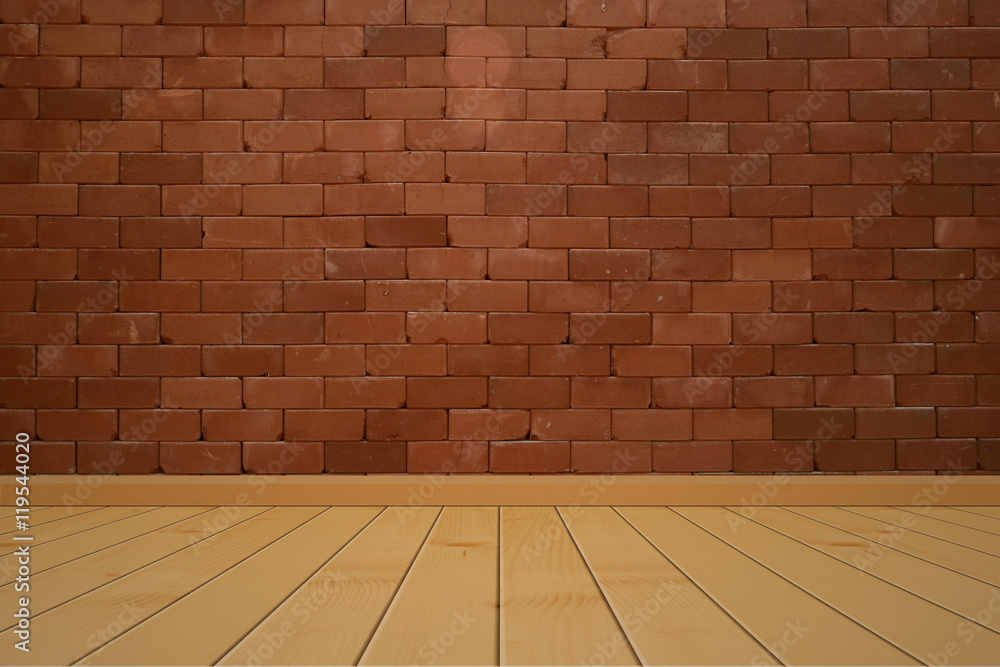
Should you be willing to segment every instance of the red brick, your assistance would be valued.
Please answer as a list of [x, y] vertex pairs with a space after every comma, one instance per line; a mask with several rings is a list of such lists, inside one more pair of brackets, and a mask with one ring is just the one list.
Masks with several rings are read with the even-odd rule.
[[509, 441], [511, 442], [490, 442], [490, 471], [500, 473], [546, 473], [567, 472], [571, 471], [571, 448], [569, 442]]
[[407, 250], [407, 276], [416, 279], [482, 279], [486, 277], [487, 265], [487, 255], [485, 250], [479, 249], [445, 248], [418, 248]]
[[767, 40], [766, 31], [762, 29], [745, 29], [737, 30], [716, 29], [688, 30], [687, 58], [712, 60], [751, 59], [765, 59], [767, 51]]
[[72, 88], [78, 86], [81, 80], [80, 59], [67, 57], [41, 56], [28, 58], [22, 57], [4, 57], [0, 65], [0, 85], [13, 88], [38, 88], [42, 87], [59, 88]]
[[240, 282], [226, 281], [205, 281], [202, 285], [202, 309], [209, 312], [225, 312], [266, 313], [280, 311], [282, 303], [282, 289], [280, 281], [251, 281], [245, 280]]
[[977, 464], [976, 443], [974, 439], [939, 439], [899, 439], [896, 444], [896, 468], [900, 470], [952, 470], [975, 469]]
[[816, 443], [814, 451], [815, 467], [817, 471], [828, 472], [873, 471], [886, 471], [895, 469], [896, 453], [893, 440], [830, 440]]
[[404, 210], [404, 189], [402, 184], [347, 184], [343, 185], [324, 185], [324, 215], [355, 215], [360, 214], [389, 215], [402, 214]]
[[[6, 408], [20, 408], [37, 409], [41, 408], [64, 409], [77, 408], [77, 387], [75, 378], [44, 378], [24, 377], [19, 379], [15, 378], [6, 378], [0, 379], [0, 403]], [[104, 407], [83, 404], [79, 407]]]
[[119, 414], [119, 439], [135, 441], [156, 440], [197, 441], [201, 436], [200, 414], [194, 410], [121, 410]]
[[[555, 343], [567, 342], [569, 334], [569, 319], [567, 315], [558, 313], [490, 313], [489, 318], [489, 342], [496, 344]], [[470, 342], [486, 342], [484, 341], [466, 341]]]
[[42, 440], [95, 441], [105, 441], [117, 439], [117, 412], [113, 410], [90, 409], [80, 410], [41, 409], [36, 412], [37, 437]]
[[823, 376], [816, 378], [816, 404], [820, 406], [894, 406], [893, 380], [892, 376]]
[[796, 122], [845, 121], [849, 120], [849, 93], [845, 91], [820, 90], [808, 92], [802, 91], [780, 91], [770, 93], [768, 101], [769, 118], [773, 121], [780, 120], [787, 122]]
[[513, 376], [528, 375], [529, 355], [528, 347], [523, 345], [448, 345], [448, 375], [464, 375]]
[[896, 378], [896, 399], [898, 404], [902, 406], [970, 406], [976, 403], [976, 385], [974, 376], [914, 376], [900, 376]]
[[779, 407], [812, 406], [814, 393], [813, 384], [813, 379], [809, 377], [762, 377], [758, 378], [733, 378], [733, 399], [735, 407]]
[[120, 310], [125, 311], [133, 311], [146, 312], [153, 310], [158, 312], [175, 311], [195, 311], [199, 310], [200, 292], [200, 285], [196, 282], [172, 281], [168, 283], [153, 281], [135, 281], [120, 283]]
[[252, 441], [256, 439], [281, 440], [283, 431], [282, 414], [281, 410], [202, 410], [202, 428], [204, 440], [211, 441]]
[[857, 408], [856, 413], [856, 433], [859, 438], [911, 438], [934, 437], [936, 432], [935, 417], [935, 412], [933, 408]]
[[365, 412], [361, 410], [285, 410], [285, 438], [289, 440], [302, 440], [306, 441], [321, 440], [346, 441], [359, 440], [363, 437], [365, 429]]
[[778, 375], [852, 374], [854, 369], [854, 357], [852, 347], [848, 345], [777, 345], [774, 350], [774, 373]]
[[118, 246], [119, 230], [118, 219], [109, 217], [40, 217], [37, 224], [38, 236], [38, 246], [44, 248], [86, 248], [90, 247], [113, 248]]
[[757, 472], [811, 472], [814, 468], [814, 458], [815, 444], [809, 441], [734, 441], [733, 446], [733, 471], [738, 473]]
[[162, 16], [164, 24], [191, 24], [198, 25], [221, 24], [241, 24], [244, 17], [244, 0], [227, 0], [222, 4], [216, 6], [206, 5], [198, 0], [163, 0], [163, 12]]
[[245, 0], [244, 19], [246, 24], [294, 25], [303, 24], [323, 24], [325, 17], [325, 9], [323, 0], [297, 0], [293, 2], [284, 2], [277, 0]]
[[692, 432], [692, 410], [672, 410], [666, 409], [646, 410], [614, 409], [612, 413], [612, 432], [615, 440], [638, 440], [662, 438], [690, 439]]
[[202, 155], [185, 153], [166, 154], [124, 153], [120, 159], [120, 182], [124, 184], [200, 183], [202, 174]]
[[366, 309], [374, 311], [440, 311], [445, 310], [446, 302], [446, 286], [444, 280], [398, 281], [387, 280], [370, 282], [366, 289]]
[[[241, 123], [232, 121], [195, 121], [187, 122], [163, 122], [163, 150], [167, 152], [203, 152], [207, 153], [239, 150], [243, 147]], [[206, 180], [210, 182], [224, 182], [226, 178], [231, 178], [243, 171], [247, 159], [254, 159], [236, 155], [216, 156], [206, 155], [203, 159]]]
[[724, 90], [727, 85], [727, 67], [725, 61], [699, 61], [678, 60], [674, 61], [647, 61], [647, 89], [674, 90]]
[[826, 218], [812, 217], [810, 218], [781, 218], [772, 220], [772, 242], [774, 248], [848, 248], [852, 246], [853, 228], [851, 218]]
[[325, 449], [322, 442], [243, 442], [242, 463], [244, 471], [251, 474], [306, 474], [323, 472]]
[[843, 0], [839, 1], [825, 0], [808, 0], [809, 26], [861, 26], [868, 25], [881, 26], [887, 24], [887, 8], [886, 3], [879, 0]]
[[724, 153], [729, 151], [729, 135], [728, 126], [723, 123], [655, 123], [649, 126], [648, 136], [649, 152], [664, 153]]
[[858, 373], [872, 374], [929, 373], [934, 371], [935, 363], [933, 345], [904, 344], [857, 345], [855, 366]]
[[406, 443], [406, 471], [410, 473], [487, 473], [489, 458], [488, 443], [480, 441], [420, 441]]
[[244, 138], [245, 150], [251, 150], [261, 152], [310, 152], [322, 150], [324, 144], [324, 127], [320, 121], [275, 121], [269, 122], [249, 121], [244, 124]]
[[731, 151], [739, 153], [763, 154], [788, 153], [803, 153], [809, 151], [809, 131], [805, 123], [734, 123], [731, 127]]
[[709, 186], [650, 186], [649, 191], [649, 214], [656, 216], [721, 216], [728, 215], [730, 210], [728, 189]]
[[[279, 119], [282, 113], [282, 90], [254, 90], [250, 89], [224, 90], [205, 89], [204, 94], [204, 119], [209, 120], [250, 120]], [[171, 128], [182, 137], [189, 133], [195, 135], [187, 141], [199, 140], [209, 145], [217, 145], [221, 143], [228, 147], [235, 144], [236, 148], [207, 148], [203, 150], [238, 150], [243, 147], [241, 125], [236, 123], [223, 124], [219, 123], [171, 123], [165, 125], [165, 137], [167, 127]], [[212, 137], [222, 130], [226, 130], [228, 134], [224, 140], [220, 139], [213, 141]], [[211, 136], [200, 136], [198, 130], [203, 130]], [[275, 128], [282, 127], [276, 124]]]
[[227, 217], [207, 218], [203, 220], [204, 232], [204, 247], [264, 248], [281, 246], [282, 220], [276, 217]]
[[[6, 120], [0, 122], [0, 148], [6, 151], [63, 151], [68, 147], [74, 148], [80, 145], [81, 132], [79, 123], [67, 120]], [[32, 101], [31, 117], [37, 115], [37, 99]], [[2, 99], [7, 104], [11, 99], [5, 95]], [[16, 106], [21, 101], [15, 101]]]
[[571, 442], [571, 458], [573, 471], [580, 473], [648, 473], [651, 469], [651, 446], [649, 441], [626, 442], [588, 441]]
[[391, 0], [380, 0], [362, 5], [357, 4], [348, 0], [328, 0], [326, 8], [326, 24], [331, 25], [379, 25], [400, 24], [405, 22], [404, 3]]
[[373, 409], [367, 411], [366, 426], [366, 439], [371, 440], [385, 440], [389, 441], [404, 440], [439, 440], [447, 437], [448, 415], [445, 410], [429, 409], [405, 409], [393, 410]]
[[[362, 56], [364, 51], [364, 31], [362, 26], [289, 26], [285, 28], [284, 35], [285, 39], [284, 54], [291, 56]], [[273, 5], [276, 11], [281, 11], [281, 3], [275, 1]], [[319, 0], [306, 0], [312, 2]]]
[[[0, 119], [34, 119], [38, 117], [38, 92], [33, 89], [17, 89], [9, 88], [0, 90]], [[22, 142], [40, 139], [21, 135], [18, 139]], [[4, 145], [9, 140], [5, 136]], [[68, 128], [75, 131], [76, 127]], [[76, 131], [77, 138], [80, 132]]]
[[527, 220], [522, 217], [506, 217], [500, 216], [480, 217], [467, 217], [451, 216], [448, 222], [448, 239], [449, 245], [464, 247], [522, 247], [527, 245], [528, 235], [528, 229]]
[[969, 373], [997, 373], [1000, 366], [1000, 359], [997, 355], [1000, 345], [996, 343], [956, 343], [936, 346], [937, 360], [937, 372], [944, 374]]
[[[201, 26], [182, 27], [176, 26], [126, 26], [121, 29], [120, 42], [121, 55], [128, 56], [197, 56], [203, 53], [203, 30]], [[115, 53], [105, 53], [83, 54], [79, 55], [119, 55]]]
[[[412, 57], [406, 59], [406, 86], [412, 87], [450, 88], [454, 87], [485, 88], [487, 84], [487, 62], [485, 58], [477, 57]], [[495, 67], [490, 75], [505, 76], [506, 67]]]
[[611, 440], [611, 409], [581, 409], [559, 410], [537, 409], [531, 411], [531, 436], [533, 440]]
[[815, 277], [825, 280], [870, 280], [889, 279], [892, 275], [892, 255], [890, 250], [868, 249], [854, 249], [850, 250], [832, 249], [828, 250], [821, 249], [813, 251], [813, 271]]
[[728, 280], [731, 275], [731, 253], [726, 250], [655, 250], [651, 252], [652, 274], [652, 280]]
[[[688, 248], [691, 244], [691, 222], [685, 218], [613, 218], [610, 222], [610, 246], [616, 248]], [[655, 268], [672, 264], [663, 253], [655, 254], [653, 264]], [[575, 247], [584, 247], [576, 242]]]
[[530, 374], [546, 376], [576, 376], [585, 375], [598, 376], [610, 374], [610, 346], [603, 345], [559, 344], [561, 345], [532, 345], [530, 349]]
[[364, 245], [364, 218], [360, 216], [345, 216], [347, 217], [289, 218], [284, 219], [284, 247], [359, 248]]
[[401, 473], [407, 471], [407, 444], [398, 442], [381, 442], [360, 441], [356, 442], [325, 442], [325, 473]]
[[526, 311], [528, 307], [528, 296], [527, 283], [523, 281], [453, 281], [448, 281], [447, 294], [447, 308], [451, 311], [493, 312], [498, 311]]
[[489, 382], [489, 407], [494, 408], [568, 408], [570, 404], [570, 377], [490, 377]]
[[[409, 152], [375, 153], [365, 153], [363, 160], [363, 168], [359, 170], [356, 180], [360, 181], [362, 177], [371, 182], [440, 182], [445, 180], [445, 154], [441, 152]], [[343, 179], [332, 174], [331, 182], [341, 182]], [[310, 173], [303, 173], [303, 179], [307, 182], [311, 180]], [[338, 157], [336, 153], [330, 155]], [[345, 154], [351, 156], [357, 154]]]
[[[598, 153], [607, 152], [644, 152], [647, 146], [646, 123], [631, 123], [569, 122], [567, 126], [567, 148], [569, 153], [588, 152]], [[659, 152], [671, 152], [668, 150], [663, 150]], [[671, 127], [679, 125], [674, 123]]]
[[164, 473], [171, 474], [239, 474], [242, 469], [240, 452], [241, 448], [240, 443], [216, 443], [162, 442], [159, 448], [159, 464]]
[[325, 380], [325, 394], [326, 408], [402, 408], [406, 402], [406, 378], [368, 377], [334, 378], [328, 376]]
[[162, 20], [162, 2], [158, 0], [82, 0], [82, 14], [83, 22], [89, 24], [111, 24], [115, 25], [134, 24], [156, 24]]
[[90, 473], [111, 474], [145, 474], [159, 472], [158, 447], [155, 443], [123, 442], [86, 442], [77, 444], [76, 463], [77, 472], [84, 474]]
[[366, 349], [366, 365], [368, 374], [388, 376], [396, 375], [415, 376], [428, 376], [445, 375], [447, 371], [447, 360], [446, 347], [442, 345], [414, 345], [369, 345]]
[[159, 315], [154, 313], [93, 313], [81, 319], [79, 329], [79, 342], [85, 344], [156, 343], [160, 342]]
[[702, 345], [693, 347], [693, 355], [692, 362], [694, 376], [752, 376], [769, 375], [772, 370], [772, 351], [770, 346], [758, 345], [715, 346]]
[[730, 1], [728, 7], [728, 26], [736, 28], [751, 28], [756, 27], [765, 28], [806, 25], [806, 0], [764, 0], [753, 4], [746, 4]]
[[529, 284], [528, 294], [530, 310], [537, 312], [606, 312], [610, 304], [608, 282], [564, 282], [534, 281]]
[[771, 409], [743, 408], [741, 409], [697, 409], [693, 411], [693, 437], [698, 440], [738, 439], [768, 440], [771, 436]]
[[121, 92], [113, 90], [65, 89], [48, 89], [39, 91], [39, 117], [45, 119], [104, 120], [109, 119], [117, 120], [121, 118]]
[[689, 312], [691, 307], [691, 295], [690, 284], [686, 282], [650, 281], [639, 281], [635, 282], [614, 282], [611, 286], [612, 301], [611, 305], [612, 311], [645, 313], [658, 312]]
[[282, 375], [282, 349], [277, 346], [260, 346], [216, 345], [204, 347], [202, 351], [202, 363], [204, 374], [208, 376], [267, 376]]
[[768, 117], [768, 105], [767, 94], [763, 92], [741, 91], [692, 91], [689, 95], [689, 120], [694, 121], [766, 121]]
[[241, 381], [237, 378], [163, 378], [161, 382], [162, 394], [162, 408], [196, 408], [239, 409], [243, 406]]
[[582, 344], [604, 343], [613, 344], [647, 344], [651, 342], [651, 319], [649, 313], [579, 314], [573, 313], [570, 317], [570, 342]]
[[817, 314], [814, 319], [815, 337], [817, 343], [868, 343], [889, 342], [893, 341], [893, 319], [891, 313], [879, 313], [864, 312], [860, 313], [827, 313]]
[[769, 284], [760, 282], [722, 283], [704, 282], [692, 283], [692, 310], [696, 312], [757, 312], [769, 309], [771, 304], [771, 290]]
[[666, 441], [652, 443], [652, 468], [654, 472], [729, 472], [732, 468], [732, 443], [728, 441]]
[[[76, 311], [90, 314], [115, 310], [117, 306], [117, 283], [110, 281], [78, 281], [67, 282], [39, 282], [36, 289], [32, 282], [9, 284], [11, 292], [16, 293], [21, 285], [26, 285], [23, 301], [25, 305], [24, 310], [28, 310], [34, 299], [36, 311]], [[14, 303], [22, 300], [15, 298]]]
[[[598, 377], [590, 378], [576, 377], [571, 379], [571, 406], [575, 408], [597, 408], [601, 407], [624, 408], [648, 408], [651, 402], [650, 383], [648, 379], [611, 377], [607, 378]], [[626, 434], [614, 434], [617, 439], [640, 439], [648, 436], [639, 436], [630, 431]], [[628, 415], [622, 415], [623, 422], [641, 421], [642, 415], [635, 415], [637, 420], [628, 419]], [[642, 428], [634, 424], [623, 423], [622, 428]]]
[[671, 346], [667, 347], [653, 346], [615, 345], [612, 349], [611, 371], [615, 376], [654, 377], [666, 377], [670, 376], [687, 377], [692, 373], [691, 348], [686, 346]]
[[826, 441], [853, 437], [855, 426], [854, 410], [847, 408], [774, 408], [773, 415], [774, 437], [778, 439], [803, 439], [823, 441], [824, 446]]
[[486, 202], [487, 212], [490, 216], [499, 215], [567, 215], [567, 186], [549, 185], [520, 185], [488, 184], [486, 188]]
[[732, 331], [731, 316], [722, 314], [700, 313], [671, 313], [669, 314], [654, 314], [652, 320], [652, 343], [657, 344], [729, 344], [732, 339]]
[[487, 406], [487, 377], [479, 377], [415, 378], [411, 377], [407, 379], [407, 408], [482, 408]]
[[448, 152], [445, 170], [449, 182], [502, 183], [524, 183], [526, 172], [526, 156], [521, 153], [504, 153]]
[[365, 372], [364, 349], [358, 345], [296, 345], [285, 347], [284, 371], [286, 376], [361, 376]]
[[343, 280], [368, 279], [401, 279], [406, 277], [405, 258], [405, 249], [387, 248], [353, 248], [349, 249], [326, 249], [326, 277], [330, 279]]
[[974, 337], [974, 324], [970, 313], [953, 313], [896, 313], [896, 339], [902, 341], [910, 341], [918, 343], [933, 342], [953, 342], [972, 341]]

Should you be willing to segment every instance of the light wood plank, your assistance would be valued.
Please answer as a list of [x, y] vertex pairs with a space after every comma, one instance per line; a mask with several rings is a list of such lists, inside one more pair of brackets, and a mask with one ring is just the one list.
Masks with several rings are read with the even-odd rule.
[[922, 508], [900, 509], [889, 507], [857, 507], [850, 510], [862, 515], [899, 525], [912, 519], [911, 529], [991, 554], [1000, 554], [1000, 536], [994, 535], [922, 514]]
[[[382, 513], [279, 607], [219, 661], [217, 665], [353, 665], [357, 663], [404, 576], [441, 511], [438, 507], [397, 508]], [[279, 642], [275, 637], [288, 639]]]
[[[991, 586], [954, 571], [897, 551], [888, 551], [878, 559], [870, 559], [866, 551], [875, 544], [851, 534], [779, 508], [761, 508], [755, 515], [755, 520], [789, 537], [825, 553], [847, 564], [857, 567], [901, 588], [963, 616], [972, 621], [977, 621], [977, 613], [987, 608], [991, 597]], [[978, 619], [981, 625], [1000, 631], [1000, 613]]]
[[[150, 504], [161, 505], [304, 505], [345, 506], [408, 505], [412, 498], [433, 489], [427, 504], [452, 506], [477, 505], [515, 506], [568, 505], [581, 502], [581, 483], [578, 477], [567, 475], [447, 475], [430, 478], [422, 476], [338, 475], [336, 484], [330, 484], [329, 475], [291, 475], [271, 477], [248, 475], [218, 476], [122, 475], [104, 478], [88, 499], [93, 504], [120, 505]], [[770, 492], [764, 500], [767, 505], [883, 505], [912, 503], [915, 497], [927, 493], [927, 476], [788, 476], [721, 476], [623, 475], [615, 478], [615, 484], [596, 487], [602, 505], [739, 505], [759, 493], [762, 484], [768, 481]], [[949, 505], [1000, 505], [1000, 478], [987, 476], [967, 476], [947, 490]], [[41, 475], [32, 477], [32, 498], [39, 504], [60, 504], [63, 493], [73, 493], [85, 477], [66, 475]], [[12, 487], [12, 476], [0, 476], [0, 498]]]
[[[951, 643], [961, 640], [956, 628], [966, 627], [970, 622], [958, 615], [776, 532], [754, 521], [754, 508], [745, 508], [752, 517], [734, 526], [723, 508], [678, 508], [678, 512], [694, 521], [725, 541], [894, 644], [918, 660], [927, 661], [944, 652]], [[979, 633], [975, 641], [958, 647], [962, 664], [985, 665], [993, 664], [1000, 653], [1000, 636], [986, 630]]]
[[[72, 534], [56, 541], [33, 545], [31, 549], [31, 567], [33, 575], [94, 552], [125, 541], [194, 515], [207, 511], [210, 508], [177, 508], [156, 508], [151, 511], [129, 517], [84, 531]], [[12, 571], [16, 569], [17, 557], [14, 553], [0, 557], [0, 572]]]
[[[971, 513], [948, 507], [926, 507], [921, 509], [921, 513], [934, 518], [1000, 536], [1000, 518], [994, 518]], [[897, 507], [896, 509], [907, 509], [904, 507]]]
[[190, 547], [39, 615], [32, 619], [32, 651], [26, 654], [14, 649], [14, 638], [11, 629], [0, 634], [0, 664], [42, 665], [69, 664], [84, 657], [120, 633], [133, 627], [319, 513], [323, 509], [294, 507], [272, 509], [205, 540], [199, 552]]
[[397, 592], [359, 662], [363, 665], [399, 664], [496, 665], [498, 660], [498, 507], [457, 507], [444, 510]]
[[329, 508], [192, 592], [77, 663], [81, 665], [213, 665], [245, 636], [247, 630], [260, 622], [381, 512], [383, 508]]
[[[693, 665], [770, 664], [780, 664], [754, 638], [610, 507], [577, 507], [559, 509], [570, 532], [643, 665]], [[609, 647], [592, 643], [576, 663], [595, 664], [625, 647]]]
[[789, 510], [846, 531], [877, 544], [866, 552], [866, 560], [876, 560], [882, 558], [886, 550], [893, 549], [953, 570], [995, 586], [1000, 586], [1000, 558], [947, 541], [892, 524], [856, 514], [840, 508], [824, 507], [796, 507]]
[[668, 508], [621, 508], [619, 512], [677, 566], [786, 665], [913, 665], [921, 663], [878, 636]]
[[570, 665], [592, 657], [578, 652], [581, 646], [622, 646], [602, 663], [613, 665], [639, 665], [639, 661], [629, 645], [616, 619], [556, 510], [550, 507], [502, 507], [501, 512], [501, 560], [500, 665]]
[[[108, 507], [79, 516], [51, 522], [30, 530], [24, 533], [33, 537], [31, 544], [35, 546], [54, 542], [89, 530], [152, 511], [156, 507]], [[13, 540], [12, 536], [0, 538], [0, 555], [6, 555], [14, 552], [16, 548], [25, 543]], [[0, 579], [0, 585], [7, 583], [10, 579]]]
[[[267, 508], [241, 508], [239, 515], [234, 515], [231, 508], [218, 508], [161, 528], [154, 532], [117, 544], [57, 567], [32, 575], [31, 608], [36, 615], [111, 582], [162, 558], [191, 546], [194, 554], [201, 553], [199, 543], [214, 534], [264, 512]], [[19, 596], [12, 583], [0, 588], [0, 609], [13, 608]], [[0, 631], [13, 627], [13, 619], [3, 618], [0, 622]], [[187, 508], [170, 508], [175, 511]]]
[[[102, 508], [98, 507], [68, 506], [53, 507], [49, 506], [39, 507], [32, 506], [28, 513], [29, 535], [35, 527], [89, 512]], [[23, 531], [17, 530], [13, 523], [16, 513], [16, 508], [10, 508], [7, 516], [3, 517], [2, 525], [6, 530], [0, 531], [0, 538], [7, 538], [15, 534], [23, 534]], [[6, 523], [9, 517], [11, 523]]]
[[954, 508], [964, 511], [994, 518], [1000, 519], [1000, 507], [975, 506], [975, 507], [968, 506]]

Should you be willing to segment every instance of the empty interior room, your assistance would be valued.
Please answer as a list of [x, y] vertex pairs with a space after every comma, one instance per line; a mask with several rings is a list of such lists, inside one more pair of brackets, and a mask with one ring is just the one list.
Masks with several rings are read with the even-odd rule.
[[1000, 9], [998, 0], [0, 0], [0, 664], [19, 665], [997, 665], [1000, 648]]

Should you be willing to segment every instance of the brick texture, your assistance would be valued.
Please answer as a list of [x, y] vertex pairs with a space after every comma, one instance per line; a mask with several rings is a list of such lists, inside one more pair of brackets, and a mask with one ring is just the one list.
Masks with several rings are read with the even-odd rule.
[[467, 473], [854, 473], [1000, 469], [1000, 15], [991, 1], [803, 0], [536, 0], [212, 2], [73, 0], [53, 16], [26, 2], [0, 3], [0, 35], [0, 439], [0, 473], [12, 472], [11, 437], [23, 430], [38, 442], [37, 472], [210, 474]]

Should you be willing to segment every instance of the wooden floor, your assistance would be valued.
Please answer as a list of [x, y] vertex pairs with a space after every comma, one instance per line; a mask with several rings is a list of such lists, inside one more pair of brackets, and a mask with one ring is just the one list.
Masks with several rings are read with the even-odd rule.
[[[0, 664], [323, 665], [327, 664], [608, 665], [999, 664], [1000, 645], [1000, 507], [781, 507], [730, 509], [722, 507], [241, 507], [35, 507], [31, 515], [31, 653], [14, 650], [17, 566], [13, 531], [0, 534]], [[0, 527], [13, 527], [13, 509], [0, 507]]]

